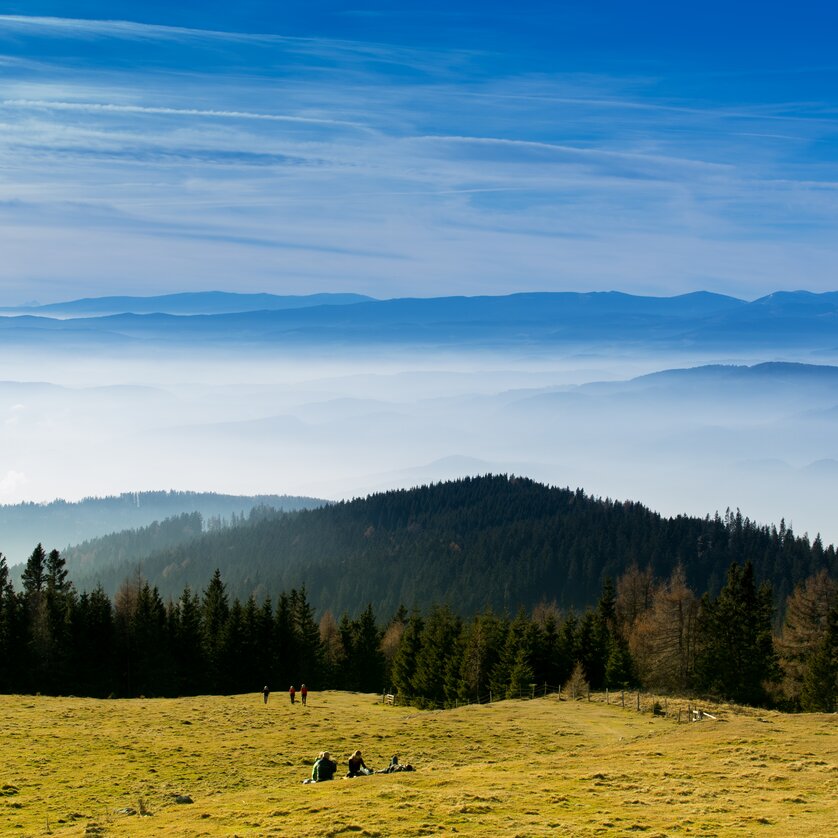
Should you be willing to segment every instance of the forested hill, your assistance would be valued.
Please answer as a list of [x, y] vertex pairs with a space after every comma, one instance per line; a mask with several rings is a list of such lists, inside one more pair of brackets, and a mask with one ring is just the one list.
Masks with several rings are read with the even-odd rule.
[[[562, 607], [584, 607], [597, 601], [605, 576], [616, 578], [635, 562], [642, 568], [650, 564], [657, 578], [666, 578], [679, 562], [686, 568], [688, 582], [698, 593], [719, 591], [731, 562], [752, 562], [758, 579], [771, 581], [777, 602], [783, 601], [797, 582], [825, 567], [838, 577], [835, 550], [781, 528], [759, 527], [737, 514], [704, 519], [687, 517], [663, 518], [637, 503], [595, 499], [580, 491], [548, 487], [520, 477], [486, 476], [384, 493], [320, 508], [260, 518], [153, 555], [142, 561], [142, 574], [166, 596], [177, 597], [186, 585], [200, 592], [218, 567], [230, 596], [260, 598], [305, 585], [310, 600], [322, 611], [357, 613], [370, 602], [378, 613], [392, 613], [399, 605], [424, 607], [445, 601], [463, 615], [489, 607], [510, 611], [552, 600]], [[84, 582], [86, 586], [100, 582], [111, 595], [138, 566], [123, 564]]]

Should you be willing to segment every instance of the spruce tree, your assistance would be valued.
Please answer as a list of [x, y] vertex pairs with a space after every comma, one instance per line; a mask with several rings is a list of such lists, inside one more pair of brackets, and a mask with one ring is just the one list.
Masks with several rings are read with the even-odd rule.
[[319, 688], [322, 681], [324, 653], [320, 637], [319, 625], [314, 618], [314, 609], [308, 601], [306, 589], [304, 585], [299, 591], [292, 591], [291, 602], [291, 618], [294, 632], [297, 657], [297, 666], [295, 682], [306, 683], [309, 688]]
[[201, 613], [202, 635], [204, 655], [207, 665], [207, 680], [210, 691], [215, 692], [221, 689], [225, 678], [225, 633], [229, 612], [229, 604], [225, 585], [221, 578], [220, 570], [216, 569], [210, 582], [203, 595]]
[[29, 557], [22, 575], [22, 581], [24, 593], [29, 599], [43, 591], [45, 582], [45, 570], [46, 554], [41, 543], [38, 543]]
[[743, 567], [734, 562], [729, 568], [726, 582], [715, 601], [707, 595], [703, 598], [699, 614], [698, 635], [699, 646], [696, 662], [697, 685], [699, 689], [742, 704], [763, 704], [768, 700], [764, 684], [778, 678], [777, 658], [773, 648], [772, 625], [773, 604], [770, 587], [766, 585], [757, 588], [752, 565], [748, 563]]
[[6, 693], [13, 692], [18, 682], [21, 644], [19, 634], [20, 624], [18, 602], [9, 574], [5, 556], [0, 552], [0, 693]]
[[410, 616], [405, 627], [398, 650], [393, 660], [391, 670], [391, 678], [393, 686], [400, 698], [406, 701], [411, 699], [416, 693], [414, 683], [417, 661], [422, 645], [422, 639], [424, 628], [424, 619], [418, 611], [414, 611]]
[[353, 624], [352, 667], [356, 674], [357, 689], [363, 692], [379, 692], [385, 687], [384, 682], [385, 663], [383, 654], [380, 647], [381, 643], [382, 633], [377, 625], [371, 603], [367, 607]]

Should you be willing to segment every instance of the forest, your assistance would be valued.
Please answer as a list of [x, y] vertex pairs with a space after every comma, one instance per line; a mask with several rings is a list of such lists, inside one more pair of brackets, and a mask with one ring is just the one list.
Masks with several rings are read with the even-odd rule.
[[305, 682], [311, 690], [330, 688], [375, 692], [393, 691], [403, 700], [426, 708], [517, 696], [564, 686], [570, 690], [642, 688], [666, 693], [693, 694], [792, 710], [835, 711], [838, 704], [838, 582], [824, 570], [801, 581], [787, 599], [781, 631], [772, 630], [774, 606], [770, 582], [758, 583], [752, 562], [730, 564], [718, 594], [694, 592], [681, 565], [665, 578], [656, 576], [652, 566], [633, 564], [615, 580], [606, 576], [596, 604], [580, 612], [544, 602], [529, 611], [499, 612], [488, 608], [464, 618], [443, 603], [421, 611], [400, 607], [388, 615], [376, 614], [371, 604], [354, 617], [344, 611], [339, 620], [327, 609], [317, 621], [305, 587], [280, 593], [275, 601], [231, 598], [218, 569], [198, 594], [186, 586], [178, 597], [164, 601], [158, 589], [138, 575], [124, 582], [112, 600], [101, 588], [78, 594], [58, 549], [47, 552], [39, 543], [28, 559], [19, 593], [11, 582], [5, 558], [0, 556], [0, 692], [66, 694], [112, 697], [244, 693]]
[[422, 611], [447, 603], [460, 616], [467, 617], [489, 608], [499, 613], [531, 610], [543, 601], [579, 611], [596, 602], [606, 577], [616, 579], [634, 565], [650, 568], [655, 577], [668, 578], [680, 565], [692, 589], [718, 595], [731, 563], [752, 564], [757, 579], [771, 583], [779, 623], [786, 600], [799, 582], [823, 570], [838, 579], [838, 563], [834, 546], [795, 533], [781, 521], [779, 527], [759, 526], [737, 511], [703, 518], [686, 516], [664, 517], [635, 502], [595, 498], [579, 490], [550, 487], [525, 478], [503, 475], [489, 475], [382, 493], [316, 508], [284, 513], [260, 507], [235, 523], [198, 536], [198, 523], [184, 520], [138, 532], [118, 534], [71, 549], [67, 556], [79, 589], [91, 591], [100, 585], [109, 596], [115, 596], [126, 578], [140, 572], [165, 599], [178, 597], [186, 586], [198, 591], [218, 568], [232, 597], [245, 601], [252, 595], [259, 601], [280, 591], [305, 588], [318, 610], [357, 614], [370, 602], [378, 614], [392, 614], [401, 606]]

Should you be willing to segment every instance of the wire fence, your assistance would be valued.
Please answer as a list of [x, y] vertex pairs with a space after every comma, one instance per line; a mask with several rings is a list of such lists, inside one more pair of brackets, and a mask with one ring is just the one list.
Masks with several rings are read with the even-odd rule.
[[678, 722], [692, 722], [707, 719], [716, 720], [719, 716], [721, 705], [711, 699], [703, 699], [665, 695], [639, 690], [627, 689], [592, 691], [585, 685], [581, 687], [543, 684], [531, 684], [517, 690], [506, 690], [501, 693], [488, 692], [484, 694], [444, 701], [436, 701], [419, 696], [403, 699], [397, 693], [384, 691], [381, 702], [388, 705], [408, 705], [430, 710], [446, 710], [473, 705], [484, 705], [506, 700], [523, 701], [548, 698], [554, 701], [583, 701], [600, 703], [638, 712], [672, 719]]

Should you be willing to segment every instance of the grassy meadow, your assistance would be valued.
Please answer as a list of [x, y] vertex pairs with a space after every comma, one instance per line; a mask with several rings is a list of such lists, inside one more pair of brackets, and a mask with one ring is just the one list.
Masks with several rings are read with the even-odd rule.
[[[708, 707], [718, 718], [690, 724], [669, 718], [595, 701], [565, 701], [554, 696], [441, 711], [385, 706], [375, 696], [328, 692], [310, 694], [307, 708], [275, 693], [265, 707], [259, 694], [224, 697], [118, 700], [0, 696], [2, 751], [0, 762], [0, 835], [355, 836], [469, 835], [473, 836], [608, 835], [687, 836], [838, 836], [838, 717], [825, 715], [790, 715], [732, 707]], [[349, 752], [360, 747], [370, 768], [383, 768], [395, 752], [417, 771], [303, 786], [317, 752], [330, 749], [343, 775]], [[176, 795], [190, 796], [192, 803], [176, 803]]]

